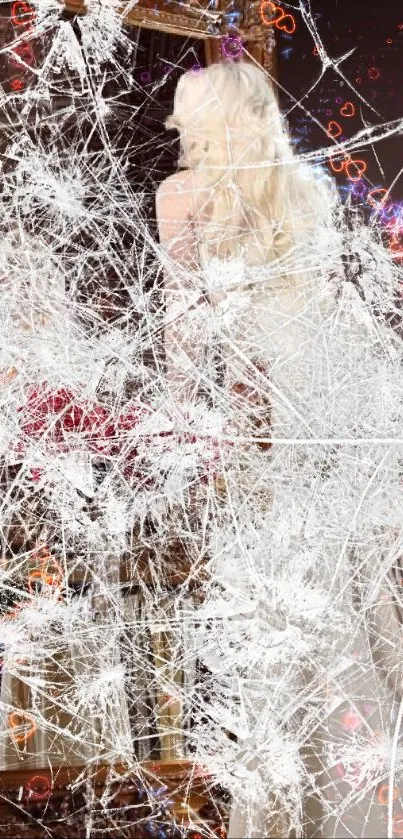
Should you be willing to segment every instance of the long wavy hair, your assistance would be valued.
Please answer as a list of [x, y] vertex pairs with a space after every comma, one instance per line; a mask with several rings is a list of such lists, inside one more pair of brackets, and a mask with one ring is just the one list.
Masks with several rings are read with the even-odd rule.
[[166, 121], [166, 127], [179, 130], [181, 151], [179, 166], [202, 174], [203, 185], [212, 187], [208, 204], [208, 220], [203, 226], [203, 239], [210, 254], [224, 258], [242, 254], [242, 245], [253, 243], [262, 256], [259, 261], [281, 259], [322, 222], [331, 215], [331, 209], [336, 199], [330, 180], [322, 174], [321, 180], [314, 171], [295, 157], [283, 117], [279, 109], [274, 91], [262, 68], [246, 61], [225, 61], [196, 71], [192, 70], [182, 75], [176, 87], [173, 112]]

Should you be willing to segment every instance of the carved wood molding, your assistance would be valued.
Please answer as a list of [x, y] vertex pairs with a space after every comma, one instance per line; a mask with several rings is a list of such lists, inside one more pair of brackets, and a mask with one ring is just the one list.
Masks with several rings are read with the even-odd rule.
[[[275, 52], [275, 38], [272, 29], [263, 24], [260, 11], [261, 0], [238, 0], [237, 7], [238, 17], [236, 27], [231, 23], [230, 15], [225, 13], [225, 0], [216, 0], [216, 9], [208, 8], [207, 0], [198, 1], [193, 9], [193, 0], [187, 0], [186, 6], [177, 11], [177, 4], [172, 3], [171, 11], [169, 0], [140, 0], [134, 7], [131, 2], [124, 3], [117, 10], [125, 24], [152, 29], [183, 36], [204, 39], [206, 43], [206, 60], [207, 64], [223, 60], [221, 45], [222, 38], [227, 35], [240, 39], [245, 46], [246, 56], [259, 64], [272, 75], [276, 75]], [[66, 10], [74, 14], [86, 14], [86, 6], [83, 0], [62, 0]]]
[[[225, 834], [224, 825], [228, 818], [228, 810], [222, 790], [211, 787], [211, 777], [191, 761], [184, 760], [145, 762], [134, 769], [119, 765], [78, 766], [74, 767], [61, 766], [0, 772], [0, 837], [10, 838], [9, 830], [22, 839], [74, 839], [83, 839], [87, 836], [86, 817], [90, 815], [97, 836], [100, 828], [113, 837], [126, 837], [130, 839], [146, 839], [142, 827], [148, 818], [176, 824], [184, 829], [189, 825], [222, 825]], [[153, 790], [163, 788], [163, 797], [153, 795]], [[172, 835], [176, 839], [184, 833], [176, 828]]]
[[173, 760], [145, 761], [138, 765], [138, 771], [121, 764], [108, 764], [81, 766], [69, 766], [65, 764], [58, 767], [54, 765], [50, 771], [48, 763], [44, 768], [32, 769], [23, 769], [0, 771], [0, 788], [3, 792], [14, 790], [18, 792], [23, 788], [28, 795], [30, 789], [29, 784], [38, 776], [49, 779], [50, 787], [54, 790], [61, 790], [80, 781], [90, 780], [95, 787], [103, 786], [107, 783], [119, 783], [137, 780], [142, 782], [157, 780], [170, 785], [191, 784], [195, 791], [203, 792], [211, 781], [200, 766], [187, 759], [177, 759]]
[[[160, 30], [169, 33], [197, 38], [219, 38], [221, 34], [222, 16], [219, 10], [213, 11], [207, 8], [207, 2], [204, 12], [200, 3], [193, 9], [190, 1], [183, 11], [173, 11], [178, 7], [176, 3], [163, 2], [163, 0], [142, 0], [134, 6], [130, 2], [122, 4], [115, 12], [122, 17], [123, 24]], [[77, 14], [85, 14], [87, 10], [85, 3], [80, 0], [64, 0], [63, 4], [67, 11]], [[168, 10], [171, 4], [173, 10]]]

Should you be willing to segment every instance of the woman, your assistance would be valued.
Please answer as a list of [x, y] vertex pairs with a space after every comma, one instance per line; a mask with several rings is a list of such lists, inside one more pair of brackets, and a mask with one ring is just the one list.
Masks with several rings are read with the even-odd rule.
[[[180, 131], [182, 171], [166, 179], [158, 189], [156, 202], [165, 285], [165, 342], [170, 396], [189, 411], [206, 391], [223, 421], [221, 426], [233, 448], [221, 462], [227, 497], [218, 517], [211, 501], [209, 524], [212, 583], [198, 618], [207, 620], [196, 640], [212, 673], [209, 722], [198, 745], [198, 756], [233, 794], [229, 838], [278, 836], [355, 837], [403, 835], [401, 731], [402, 697], [400, 591], [396, 576], [400, 551], [402, 427], [401, 343], [382, 321], [382, 313], [392, 309], [398, 270], [372, 229], [357, 220], [343, 232], [342, 215], [332, 183], [295, 159], [273, 91], [262, 70], [250, 64], [229, 62], [182, 75], [176, 91], [174, 110], [166, 125]], [[342, 268], [345, 247], [360, 253], [360, 293]], [[262, 450], [254, 445], [256, 421], [273, 446]]]

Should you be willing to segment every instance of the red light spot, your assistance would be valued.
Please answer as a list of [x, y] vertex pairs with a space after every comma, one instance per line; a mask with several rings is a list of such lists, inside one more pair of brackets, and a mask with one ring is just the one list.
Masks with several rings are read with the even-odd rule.
[[352, 709], [348, 709], [343, 715], [341, 720], [342, 724], [346, 729], [354, 731], [360, 727], [362, 723], [362, 720], [359, 714]]
[[379, 78], [380, 74], [379, 68], [373, 67], [368, 70], [368, 75], [371, 80], [375, 80]]
[[14, 2], [11, 8], [11, 19], [13, 26], [19, 26], [28, 24], [31, 28], [32, 21], [36, 19], [36, 12], [34, 8], [28, 3], [18, 0], [18, 2]]
[[[12, 53], [16, 56], [20, 57], [22, 61], [32, 66], [35, 62], [35, 55], [33, 51], [32, 47], [27, 41], [23, 41], [12, 48]], [[10, 58], [10, 63], [14, 66], [21, 70], [23, 68], [20, 61], [12, 56]]]
[[15, 79], [10, 83], [10, 88], [11, 86], [12, 90], [19, 91], [25, 88], [25, 83], [23, 80], [19, 79]]
[[[377, 797], [380, 804], [386, 806], [388, 805], [389, 797], [389, 784], [382, 784], [378, 789]], [[392, 794], [392, 799], [395, 800], [398, 798], [398, 789], [394, 786]]]
[[29, 796], [38, 800], [48, 797], [51, 791], [51, 786], [50, 779], [45, 776], [35, 775], [28, 781], [26, 786]]

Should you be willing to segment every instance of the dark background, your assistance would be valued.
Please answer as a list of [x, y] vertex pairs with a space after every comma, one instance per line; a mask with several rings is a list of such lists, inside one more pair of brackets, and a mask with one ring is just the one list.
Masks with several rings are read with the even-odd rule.
[[[360, 0], [305, 0], [304, 9], [311, 9], [305, 20], [296, 4], [278, 1], [285, 11], [295, 17], [296, 30], [290, 35], [276, 28], [278, 76], [281, 105], [287, 116], [295, 144], [300, 152], [333, 145], [326, 132], [329, 121], [334, 120], [339, 123], [346, 138], [350, 138], [366, 125], [380, 125], [403, 116], [403, 8], [394, 0], [374, 4]], [[113, 141], [124, 147], [129, 158], [136, 154], [135, 179], [139, 178], [151, 188], [176, 167], [178, 145], [175, 133], [164, 132], [163, 123], [172, 106], [173, 95], [179, 74], [195, 64], [204, 64], [204, 42], [144, 29], [127, 28], [126, 37], [133, 50], [123, 46], [119, 60], [123, 68], [132, 71], [133, 80], [130, 89], [113, 66], [106, 66], [103, 96], [112, 99], [114, 111], [112, 131]], [[392, 198], [403, 199], [403, 180], [399, 173], [403, 163], [402, 138], [398, 136], [377, 142], [374, 146], [356, 150], [358, 157], [366, 162], [365, 179], [373, 186], [389, 186], [394, 182]], [[24, 88], [36, 85], [36, 76], [13, 65], [4, 53], [0, 58], [0, 80], [5, 92], [9, 94], [11, 84], [21, 83]], [[59, 79], [52, 89], [52, 113], [61, 111], [74, 93], [74, 79]], [[321, 75], [322, 63], [320, 57], [314, 54], [315, 43], [312, 25], [316, 27], [328, 55], [335, 61], [352, 51], [339, 65], [340, 74], [331, 66]], [[0, 33], [2, 45], [12, 42], [14, 35], [10, 21], [11, 3], [0, 3]], [[43, 63], [51, 38], [51, 31], [46, 38], [38, 39], [33, 45], [38, 66]], [[346, 100], [354, 102], [355, 112], [354, 118], [342, 118], [340, 108]], [[341, 188], [352, 186], [343, 174], [338, 180]], [[85, 104], [76, 102], [77, 119]], [[37, 108], [32, 120], [38, 133]], [[85, 135], [85, 124], [80, 119], [80, 128]], [[79, 41], [79, 27], [73, 24]], [[73, 21], [72, 15], [64, 14], [64, 18]], [[3, 152], [5, 122], [3, 116]], [[15, 113], [19, 104], [10, 107]], [[71, 123], [70, 132], [73, 140], [73, 127]]]
[[[8, 99], [0, 114], [0, 149], [3, 177], [1, 189], [11, 177], [9, 195], [13, 195], [12, 172], [15, 165], [11, 150], [17, 135], [26, 135], [44, 150], [56, 147], [59, 169], [83, 151], [88, 155], [90, 172], [109, 165], [110, 149], [125, 168], [126, 178], [134, 192], [142, 192], [143, 228], [116, 220], [110, 266], [96, 256], [100, 227], [93, 242], [89, 226], [63, 236], [62, 255], [71, 260], [71, 276], [77, 275], [74, 260], [81, 265], [85, 254], [86, 271], [82, 271], [82, 298], [95, 303], [102, 316], [112, 321], [122, 308], [135, 268], [136, 252], [142, 249], [142, 235], [147, 228], [156, 236], [155, 191], [160, 181], [176, 169], [179, 148], [177, 132], [164, 130], [164, 121], [172, 109], [175, 87], [180, 74], [195, 65], [204, 65], [205, 42], [151, 30], [128, 27], [117, 49], [117, 61], [103, 65], [102, 97], [110, 104], [110, 117], [103, 135], [94, 124], [94, 104], [81, 93], [81, 81], [70, 71], [56, 72], [48, 85], [49, 96], [28, 106], [23, 93], [38, 86], [37, 75], [13, 62], [8, 54], [0, 54], [0, 82]], [[392, 0], [373, 5], [362, 0], [304, 0], [305, 17], [295, 3], [279, 2], [287, 14], [294, 15], [296, 31], [290, 35], [276, 28], [279, 97], [297, 152], [336, 148], [326, 132], [331, 119], [339, 124], [346, 139], [353, 138], [364, 126], [383, 126], [390, 120], [401, 119], [403, 108], [403, 10]], [[391, 225], [403, 215], [403, 137], [399, 134], [364, 147], [356, 146], [351, 156], [364, 162], [367, 170], [356, 184], [343, 172], [335, 176], [342, 195], [365, 207], [367, 214], [373, 211], [363, 193], [376, 188], [390, 188], [391, 212], [382, 210], [386, 235], [391, 236]], [[32, 198], [25, 206], [26, 222], [53, 235], [54, 226], [48, 223], [46, 205]], [[2, 45], [13, 43], [15, 33], [10, 16], [11, 4], [0, 2], [0, 33]], [[42, 67], [52, 41], [52, 30], [32, 41], [35, 65]], [[329, 57], [339, 65], [324, 69], [317, 53], [315, 27]], [[71, 22], [79, 45], [82, 40], [79, 19], [62, 12], [60, 16]], [[354, 104], [354, 117], [343, 117], [339, 112], [346, 100]], [[88, 200], [88, 208], [101, 198], [96, 191]], [[325, 154], [320, 161], [326, 171], [331, 171]], [[150, 252], [150, 279], [144, 282], [153, 284], [152, 256]]]
[[[291, 4], [283, 4], [295, 17], [296, 29], [293, 35], [278, 32], [278, 75], [282, 89], [280, 99], [283, 109], [288, 115], [289, 124], [298, 150], [303, 151], [320, 148], [333, 142], [325, 135], [329, 120], [338, 121], [346, 138], [350, 138], [367, 125], [381, 125], [389, 121], [403, 118], [403, 6], [395, 0], [385, 0], [375, 3], [356, 0], [311, 0], [311, 20], [316, 27], [328, 55], [335, 61], [353, 51], [340, 63], [338, 68], [344, 79], [330, 66], [320, 79], [322, 64], [320, 57], [314, 54], [315, 42], [303, 17]], [[356, 148], [357, 156], [368, 164], [364, 179], [369, 187], [388, 187], [397, 179], [392, 189], [391, 199], [403, 200], [403, 179], [400, 174], [403, 163], [403, 138], [399, 136], [377, 142], [374, 147]], [[340, 109], [346, 100], [353, 102], [355, 110], [354, 118], [342, 118]], [[352, 186], [344, 173], [336, 177], [342, 190]], [[293, 97], [309, 111], [308, 116], [300, 106], [294, 107]], [[312, 116], [322, 124], [322, 129], [313, 121]]]

